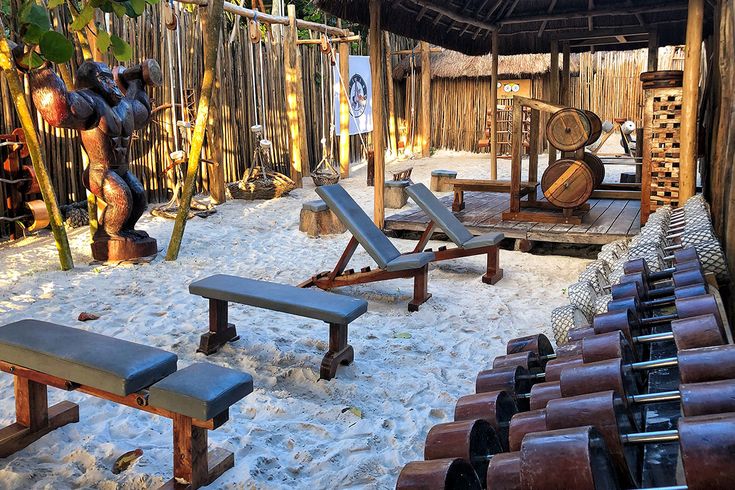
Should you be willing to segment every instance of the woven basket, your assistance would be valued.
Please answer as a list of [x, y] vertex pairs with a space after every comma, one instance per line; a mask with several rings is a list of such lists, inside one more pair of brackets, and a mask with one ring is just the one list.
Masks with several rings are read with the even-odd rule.
[[332, 185], [337, 183], [340, 179], [339, 173], [325, 172], [312, 172], [311, 175], [313, 181], [316, 186]]
[[280, 197], [287, 194], [296, 187], [294, 182], [286, 175], [276, 172], [266, 172], [266, 179], [260, 178], [260, 172], [257, 168], [253, 173], [249, 175], [241, 181], [230, 183], [227, 187], [231, 197], [234, 199], [257, 200], [268, 200]]

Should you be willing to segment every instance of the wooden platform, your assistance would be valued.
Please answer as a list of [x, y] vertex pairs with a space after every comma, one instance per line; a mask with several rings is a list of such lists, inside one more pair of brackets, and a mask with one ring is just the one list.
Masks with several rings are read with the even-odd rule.
[[[473, 234], [478, 235], [494, 231], [503, 232], [507, 237], [536, 241], [587, 244], [604, 244], [628, 236], [636, 235], [640, 230], [640, 202], [636, 200], [589, 199], [591, 209], [583, 218], [581, 225], [556, 224], [509, 221], [502, 221], [501, 215], [508, 207], [508, 194], [472, 192], [465, 192], [465, 209], [455, 214], [460, 220]], [[385, 229], [395, 231], [423, 231], [429, 219], [420, 209], [388, 216], [385, 221]], [[449, 195], [440, 199], [451, 210], [453, 196]]]

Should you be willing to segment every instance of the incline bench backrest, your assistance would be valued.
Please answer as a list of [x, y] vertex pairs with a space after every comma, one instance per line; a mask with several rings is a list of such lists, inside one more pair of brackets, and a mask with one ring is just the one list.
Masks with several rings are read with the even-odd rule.
[[460, 246], [474, 237], [459, 220], [441, 202], [425, 185], [419, 183], [408, 187], [407, 192], [409, 195], [421, 208], [447, 235], [454, 243]]
[[338, 184], [326, 186], [321, 186], [316, 189], [317, 194], [326, 202], [330, 209], [334, 212], [355, 238], [375, 261], [380, 268], [386, 268], [389, 263], [401, 254], [391, 242], [344, 189]]

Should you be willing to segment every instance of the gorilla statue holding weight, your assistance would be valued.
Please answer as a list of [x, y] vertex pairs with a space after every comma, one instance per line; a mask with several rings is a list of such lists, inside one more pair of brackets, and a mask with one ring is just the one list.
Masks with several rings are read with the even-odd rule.
[[143, 185], [129, 169], [129, 150], [133, 131], [144, 128], [151, 118], [151, 102], [145, 90], [146, 85], [161, 86], [161, 69], [153, 59], [126, 70], [121, 67], [111, 70], [105, 63], [88, 61], [81, 64], [76, 74], [75, 90], [68, 90], [65, 84], [54, 71], [47, 66], [29, 71], [32, 97], [36, 108], [50, 126], [79, 130], [82, 144], [89, 157], [89, 164], [83, 175], [84, 186], [106, 205], [99, 215], [99, 227], [93, 238], [92, 253], [96, 260], [125, 260], [157, 254], [157, 242], [145, 232], [133, 228], [147, 207], [147, 201]]

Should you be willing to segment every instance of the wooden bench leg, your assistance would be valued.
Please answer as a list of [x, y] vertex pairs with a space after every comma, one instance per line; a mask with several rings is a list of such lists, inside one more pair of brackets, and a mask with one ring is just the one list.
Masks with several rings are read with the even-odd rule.
[[209, 331], [201, 336], [200, 341], [200, 346], [196, 351], [209, 355], [217, 351], [221, 347], [228, 342], [233, 342], [239, 339], [234, 324], [228, 323], [228, 302], [215, 299], [209, 299]]
[[432, 295], [428, 291], [428, 265], [425, 265], [414, 277], [414, 293], [412, 301], [408, 305], [408, 311], [413, 312], [419, 310], [419, 306], [427, 301]]
[[193, 426], [191, 418], [176, 413], [173, 418], [174, 470], [174, 478], [163, 485], [160, 489], [195, 490], [203, 486], [209, 485], [230, 468], [234, 467], [234, 454], [221, 448], [208, 452], [207, 448], [208, 430]]
[[64, 425], [79, 421], [79, 413], [77, 404], [66, 401], [57, 404], [49, 408], [47, 400], [47, 385], [16, 376], [15, 378], [16, 422], [0, 430], [0, 458], [4, 458], [26, 447], [51, 431]]
[[454, 200], [452, 206], [452, 211], [457, 212], [462, 211], [465, 207], [463, 190], [454, 190]]
[[503, 276], [503, 269], [499, 267], [499, 250], [497, 246], [492, 246], [487, 254], [487, 267], [486, 274], [482, 276], [483, 283], [490, 284], [496, 284]]
[[348, 365], [354, 361], [354, 351], [352, 346], [348, 344], [348, 325], [329, 323], [329, 350], [324, 356], [320, 368], [320, 378], [327, 380], [332, 379], [336, 374], [337, 369], [340, 364]]

